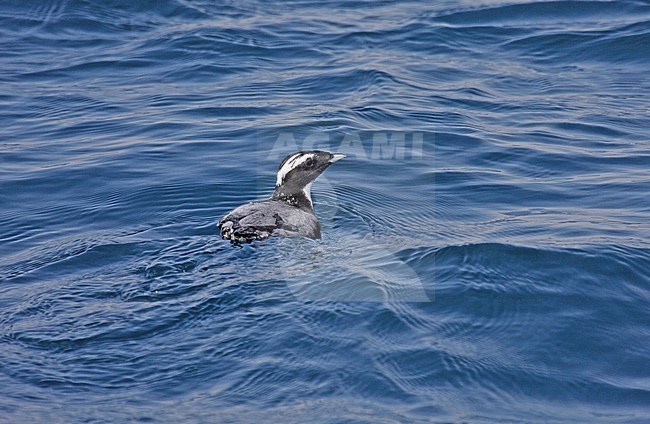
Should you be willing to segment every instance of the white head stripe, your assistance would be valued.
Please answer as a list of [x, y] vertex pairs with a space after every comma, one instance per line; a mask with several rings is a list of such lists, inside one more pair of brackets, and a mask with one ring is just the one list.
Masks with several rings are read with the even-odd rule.
[[305, 154], [301, 153], [297, 153], [289, 158], [280, 169], [277, 174], [276, 185], [277, 187], [283, 183], [286, 176], [289, 172], [297, 167], [309, 159], [314, 157], [316, 155], [312, 153]]

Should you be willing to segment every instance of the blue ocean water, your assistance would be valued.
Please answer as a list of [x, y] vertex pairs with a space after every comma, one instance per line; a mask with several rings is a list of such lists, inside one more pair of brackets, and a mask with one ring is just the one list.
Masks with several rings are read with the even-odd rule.
[[[166, 0], [156, 1], [2, 1], [0, 8], [0, 422], [637, 422], [650, 421], [650, 3], [639, 0], [603, 1], [248, 1]], [[313, 187], [315, 208], [323, 229], [323, 240], [275, 239], [236, 248], [220, 239], [215, 223], [234, 206], [270, 195], [280, 158], [292, 150], [312, 147], [347, 153]]]

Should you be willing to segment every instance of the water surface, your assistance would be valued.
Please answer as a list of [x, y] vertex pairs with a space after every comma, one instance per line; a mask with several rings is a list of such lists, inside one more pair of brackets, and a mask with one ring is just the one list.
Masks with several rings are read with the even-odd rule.
[[[650, 141], [650, 5], [644, 1], [446, 1], [429, 3], [380, 1], [211, 2], [199, 0], [109, 1], [4, 1], [0, 12], [0, 422], [309, 422], [646, 422], [650, 417], [650, 315]], [[313, 185], [313, 196], [323, 231], [323, 240], [271, 240], [238, 248], [220, 239], [215, 223], [234, 206], [270, 195], [278, 162], [294, 147], [323, 147], [349, 154]]]

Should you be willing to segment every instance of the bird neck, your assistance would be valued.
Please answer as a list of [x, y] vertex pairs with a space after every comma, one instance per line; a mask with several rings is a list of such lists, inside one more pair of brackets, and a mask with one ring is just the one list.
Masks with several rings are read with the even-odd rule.
[[276, 186], [272, 196], [271, 200], [283, 201], [291, 205], [305, 210], [312, 211], [313, 207], [311, 197], [311, 187], [312, 183], [310, 183], [301, 189], [294, 188], [283, 185]]

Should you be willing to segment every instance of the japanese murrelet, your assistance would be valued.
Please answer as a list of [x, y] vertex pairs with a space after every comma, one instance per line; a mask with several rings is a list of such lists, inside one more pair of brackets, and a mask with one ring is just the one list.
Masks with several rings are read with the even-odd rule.
[[281, 163], [278, 169], [275, 189], [270, 199], [264, 201], [248, 203], [235, 209], [221, 219], [218, 225], [223, 239], [239, 243], [265, 239], [270, 236], [302, 236], [314, 239], [321, 238], [320, 226], [314, 213], [310, 190], [313, 182], [319, 175], [333, 163], [345, 157], [343, 154], [313, 150], [296, 152], [287, 156]]

